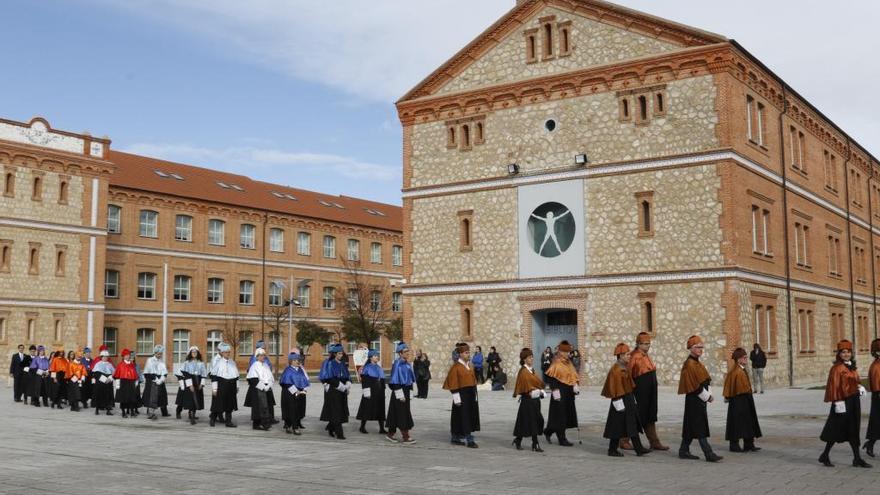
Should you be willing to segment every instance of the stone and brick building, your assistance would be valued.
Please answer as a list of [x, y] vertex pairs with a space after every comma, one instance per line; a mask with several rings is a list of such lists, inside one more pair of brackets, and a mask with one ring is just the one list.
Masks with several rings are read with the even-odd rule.
[[716, 381], [722, 378], [731, 349], [760, 342], [770, 355], [765, 380], [777, 385], [823, 382], [837, 340], [843, 336], [855, 341], [858, 359], [867, 362], [869, 341], [877, 335], [877, 290], [880, 285], [880, 162], [734, 40], [598, 0], [523, 0], [396, 103], [403, 129], [405, 336], [443, 363], [457, 340], [496, 346], [511, 370], [522, 345], [540, 350], [565, 338], [575, 341], [584, 356], [587, 383], [601, 382], [617, 341], [633, 342], [638, 331], [652, 332], [661, 383], [676, 383], [689, 334], [701, 334], [707, 342], [707, 363]]
[[[107, 140], [53, 130], [42, 118], [26, 123], [0, 121], [0, 166], [3, 172], [0, 223], [0, 332], [0, 351], [8, 356], [18, 343], [39, 343], [68, 349], [106, 344], [114, 357], [127, 347], [145, 358], [157, 343], [165, 343], [169, 367], [183, 359], [190, 345], [198, 345], [208, 359], [221, 341], [232, 342], [242, 365], [250, 358], [257, 340], [265, 339], [271, 359], [286, 362], [287, 350], [296, 343], [296, 326], [284, 316], [284, 304], [294, 298], [293, 320], [306, 319], [338, 332], [345, 305], [356, 297], [349, 293], [355, 271], [362, 287], [379, 288], [368, 295], [369, 301], [387, 309], [383, 318], [392, 319], [403, 313], [403, 298], [397, 282], [402, 276], [401, 207], [260, 182], [247, 177], [115, 151]], [[385, 362], [390, 364], [393, 352], [385, 338], [370, 344], [380, 348]], [[312, 368], [323, 358], [320, 346], [314, 346], [306, 363]]]

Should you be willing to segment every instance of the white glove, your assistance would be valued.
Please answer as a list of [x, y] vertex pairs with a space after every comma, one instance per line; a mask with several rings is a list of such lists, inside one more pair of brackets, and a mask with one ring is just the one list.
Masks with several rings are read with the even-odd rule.
[[700, 394], [698, 396], [702, 401], [707, 402], [708, 402], [711, 397], [711, 393], [709, 389], [708, 388], [703, 390], [702, 390]]
[[368, 399], [371, 398], [371, 388], [367, 387], [365, 388], [363, 388], [362, 393], [363, 397]]
[[398, 389], [394, 391], [395, 395], [396, 398], [402, 401], [405, 401], [405, 397], [404, 392], [402, 389]]
[[27, 373], [27, 371], [28, 373], [30, 369], [29, 367], [25, 367], [23, 370], [23, 372]]
[[543, 391], [538, 389], [537, 389], [530, 391], [530, 398], [535, 399], [539, 399], [543, 396]]
[[307, 393], [308, 387], [305, 388], [298, 391], [299, 396], [300, 395], [305, 395]]
[[217, 392], [219, 388], [219, 383], [217, 382], [212, 382], [212, 392]]
[[78, 380], [76, 376], [72, 376], [70, 380], [71, 382], [76, 383], [78, 382]]
[[834, 408], [836, 413], [841, 414], [846, 413], [846, 408], [845, 401], [838, 401], [834, 402]]
[[459, 405], [461, 404], [461, 400], [460, 393], [456, 393], [458, 392], [452, 394], [452, 397], [454, 405]]
[[91, 382], [94, 386], [96, 384], [96, 380], [97, 379], [93, 378], [92, 377]]
[[263, 387], [264, 391], [270, 391], [272, 388], [272, 384], [268, 382], [263, 382]]
[[343, 393], [344, 393], [348, 390], [345, 384], [341, 383], [339, 383], [336, 388], [339, 391]]
[[189, 387], [193, 385], [193, 383], [192, 379], [185, 379], [183, 383], [185, 388]]
[[295, 395], [298, 391], [299, 393], [299, 389], [295, 388], [297, 387], [292, 385], [286, 389], [290, 392], [288, 393]]
[[186, 388], [185, 381], [183, 380], [179, 380], [179, 382], [180, 390], [184, 390]]
[[580, 391], [579, 392], [579, 388], [577, 384], [576, 383], [573, 387], [573, 392], [575, 395], [579, 395]]
[[860, 397], [866, 395], [866, 390], [862, 385], [858, 385], [858, 388]]
[[108, 376], [104, 375], [102, 375], [99, 379], [100, 382], [105, 384], [109, 382], [111, 380]]
[[324, 391], [329, 393], [330, 387], [329, 383], [324, 383]]
[[157, 385], [163, 385], [165, 381], [166, 377], [165, 376], [161, 376], [163, 377], [160, 377], [155, 381]]
[[612, 405], [617, 412], [620, 412], [625, 410], [625, 406], [623, 401], [622, 399], [612, 400]]
[[50, 378], [54, 379], [55, 377], [56, 379], [56, 372], [51, 372], [50, 374]]
[[120, 388], [120, 380], [114, 380], [114, 389], [117, 390]]
[[552, 398], [553, 400], [557, 400], [557, 401], [561, 400], [561, 394], [559, 389], [553, 389], [551, 392]]

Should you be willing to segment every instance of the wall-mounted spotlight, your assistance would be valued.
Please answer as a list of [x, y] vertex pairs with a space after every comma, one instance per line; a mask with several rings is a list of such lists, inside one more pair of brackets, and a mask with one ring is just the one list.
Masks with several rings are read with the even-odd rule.
[[575, 163], [578, 165], [584, 165], [588, 163], [588, 159], [586, 154], [577, 154], [575, 157]]
[[514, 175], [519, 173], [519, 168], [518, 164], [514, 163], [512, 163], [507, 166], [508, 173], [511, 175]]

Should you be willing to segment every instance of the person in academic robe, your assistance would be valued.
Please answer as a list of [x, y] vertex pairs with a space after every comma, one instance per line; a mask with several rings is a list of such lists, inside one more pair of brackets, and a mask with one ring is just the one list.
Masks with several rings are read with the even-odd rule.
[[115, 401], [114, 394], [114, 382], [113, 377], [115, 373], [115, 368], [109, 358], [109, 353], [107, 349], [104, 349], [99, 352], [99, 361], [93, 364], [92, 369], [92, 405], [95, 409], [95, 414], [98, 415], [100, 411], [105, 410], [108, 416], [113, 414], [112, 411]]
[[190, 346], [185, 362], [181, 365], [180, 370], [182, 378], [182, 388], [178, 391], [178, 395], [182, 397], [179, 406], [188, 410], [188, 418], [191, 425], [195, 425], [198, 419], [196, 412], [204, 409], [204, 382], [208, 375], [207, 370], [198, 346]]
[[704, 351], [704, 344], [701, 338], [695, 335], [690, 337], [687, 341], [688, 357], [685, 361], [681, 371], [678, 391], [678, 395], [685, 395], [685, 404], [682, 431], [682, 440], [679, 450], [679, 458], [684, 459], [695, 460], [699, 458], [690, 453], [690, 446], [693, 440], [697, 439], [707, 462], [717, 462], [724, 458], [714, 453], [708, 441], [710, 435], [707, 411], [707, 404], [714, 401], [710, 388], [711, 378], [706, 367], [699, 361]]
[[579, 376], [569, 357], [573, 348], [568, 341], [564, 340], [558, 345], [556, 354], [550, 366], [545, 373], [545, 380], [551, 391], [551, 397], [547, 423], [544, 432], [547, 442], [551, 443], [552, 434], [556, 433], [559, 446], [570, 446], [574, 445], [566, 438], [566, 428], [578, 428], [578, 423], [575, 398], [579, 393]]
[[27, 403], [27, 395], [25, 383], [29, 372], [29, 367], [31, 360], [31, 356], [25, 352], [25, 345], [19, 344], [16, 353], [12, 356], [9, 373], [13, 378], [13, 384], [14, 402], [22, 402], [22, 395]]
[[[725, 379], [723, 391], [724, 400], [728, 405], [725, 439], [730, 443], [730, 452], [756, 452], [762, 449], [755, 446], [754, 440], [762, 436], [756, 411], [751, 385], [748, 374], [745, 369], [749, 359], [748, 353], [743, 348], [736, 348], [732, 355], [733, 363]], [[741, 438], [743, 442], [743, 446], [738, 445]]]
[[368, 433], [366, 426], [367, 421], [377, 421], [379, 425], [379, 433], [383, 434], [387, 433], [384, 427], [385, 415], [385, 373], [379, 362], [379, 352], [371, 349], [368, 353], [368, 360], [360, 370], [360, 379], [362, 390], [362, 395], [356, 417], [361, 422], [359, 431], [364, 434]]
[[131, 360], [134, 365], [137, 376], [138, 377], [134, 384], [135, 396], [135, 400], [129, 414], [133, 417], [137, 417], [139, 414], [139, 408], [143, 406], [143, 401], [140, 386], [144, 381], [144, 377], [136, 358], [137, 358], [136, 351], [131, 351]]
[[849, 442], [853, 453], [853, 467], [872, 467], [861, 458], [859, 449], [860, 445], [860, 424], [861, 420], [860, 399], [866, 392], [861, 384], [855, 361], [853, 357], [852, 342], [845, 339], [837, 343], [836, 359], [830, 370], [825, 390], [824, 402], [831, 403], [829, 414], [820, 436], [821, 441], [827, 442], [825, 448], [818, 461], [828, 467], [833, 467], [829, 454], [835, 443]]
[[36, 355], [36, 345], [31, 344], [28, 349], [28, 354], [25, 358], [28, 360], [27, 365], [23, 367], [22, 382], [23, 391], [22, 394], [22, 400], [24, 405], [28, 405], [32, 389], [31, 380], [32, 375], [31, 370], [32, 363]]
[[45, 346], [38, 345], [36, 355], [31, 362], [29, 373], [31, 374], [30, 379], [31, 393], [30, 391], [31, 403], [34, 407], [49, 406], [49, 360], [46, 355]]
[[77, 351], [70, 360], [67, 371], [67, 382], [69, 406], [71, 411], [80, 411], [81, 395], [81, 390], [84, 382], [89, 380], [85, 367], [82, 363], [82, 351]]
[[389, 402], [386, 423], [387, 428], [386, 439], [393, 443], [397, 443], [396, 432], [399, 428], [402, 437], [401, 442], [406, 445], [411, 445], [417, 442], [409, 435], [414, 425], [411, 410], [411, 402], [413, 386], [415, 378], [412, 362], [412, 352], [407, 344], [403, 342], [399, 342], [396, 347], [398, 357], [392, 365], [388, 386], [392, 392]]
[[213, 365], [209, 374], [212, 378], [212, 396], [210, 426], [214, 427], [216, 421], [224, 421], [226, 427], [233, 428], [237, 426], [232, 420], [232, 412], [237, 410], [237, 399], [239, 372], [236, 361], [231, 358], [231, 346], [224, 342], [218, 345], [219, 359], [212, 359]]
[[147, 415], [148, 419], [155, 420], [157, 419], [156, 409], [160, 409], [163, 417], [170, 416], [167, 408], [168, 402], [167, 390], [165, 384], [168, 373], [164, 358], [165, 347], [160, 344], [154, 346], [153, 355], [147, 359], [143, 372], [145, 382], [142, 399], [144, 404], [147, 409]]
[[466, 343], [457, 343], [452, 354], [453, 363], [448, 372], [443, 388], [451, 393], [453, 402], [450, 419], [451, 443], [455, 445], [465, 445], [470, 448], [479, 448], [472, 433], [480, 431], [480, 421], [476, 375], [470, 367], [470, 346]]
[[[656, 426], [658, 411], [658, 383], [655, 365], [649, 355], [651, 344], [651, 335], [645, 332], [637, 334], [636, 347], [630, 354], [630, 359], [627, 366], [634, 381], [635, 385], [634, 395], [640, 424], [650, 444], [651, 450], [667, 451], [669, 447], [661, 443], [656, 430]], [[628, 438], [623, 438], [619, 447], [628, 450], [633, 449]]]
[[871, 344], [870, 349], [874, 360], [869, 369], [868, 378], [869, 388], [871, 392], [871, 406], [868, 426], [866, 434], [866, 441], [863, 447], [869, 456], [875, 457], [874, 450], [874, 444], [880, 437], [880, 339], [874, 339]]
[[[249, 369], [257, 359], [256, 350], [261, 349], [266, 350], [265, 343], [263, 340], [258, 340], [255, 344], [255, 352], [251, 357], [249, 363]], [[272, 370], [271, 360], [267, 356], [265, 360], [265, 364], [269, 367], [270, 371]]]
[[620, 457], [624, 456], [618, 449], [621, 438], [629, 438], [637, 456], [642, 456], [650, 452], [641, 445], [639, 434], [642, 430], [634, 394], [635, 384], [629, 371], [630, 349], [626, 343], [618, 343], [614, 350], [616, 361], [608, 372], [601, 395], [611, 400], [603, 436], [609, 440], [608, 456]]
[[50, 385], [52, 408], [62, 409], [67, 396], [66, 383], [65, 378], [69, 362], [65, 354], [63, 349], [57, 351], [50, 363], [49, 371], [51, 380]]
[[123, 418], [129, 417], [132, 413], [136, 405], [137, 399], [136, 387], [139, 379], [138, 374], [129, 349], [123, 349], [122, 354], [122, 360], [117, 366], [113, 374], [115, 394], [115, 401], [119, 403]]
[[303, 357], [294, 349], [288, 356], [288, 365], [285, 369], [279, 381], [281, 386], [281, 407], [284, 432], [300, 436], [301, 422], [305, 415], [306, 397], [310, 382], [307, 374], [301, 365]]
[[343, 424], [348, 422], [349, 412], [347, 397], [351, 386], [348, 368], [343, 361], [343, 346], [338, 343], [332, 343], [328, 348], [328, 357], [322, 364], [319, 375], [319, 380], [323, 383], [324, 391], [324, 402], [319, 420], [328, 422], [326, 429], [329, 435], [341, 440], [345, 439], [343, 428]]
[[275, 406], [274, 399], [268, 393], [274, 383], [274, 376], [268, 364], [265, 349], [259, 348], [255, 352], [256, 359], [250, 367], [246, 376], [249, 386], [244, 405], [251, 408], [251, 417], [254, 430], [269, 430], [272, 425], [273, 414], [271, 410]]
[[85, 370], [86, 378], [82, 381], [82, 385], [80, 390], [81, 400], [83, 407], [88, 408], [89, 406], [89, 402], [92, 397], [92, 392], [91, 369], [94, 361], [91, 355], [91, 350], [88, 346], [82, 350], [83, 354], [80, 361]]
[[535, 452], [543, 452], [538, 441], [538, 436], [542, 434], [544, 426], [544, 420], [541, 410], [541, 399], [545, 398], [547, 394], [544, 390], [545, 385], [535, 372], [534, 367], [534, 358], [532, 350], [528, 348], [523, 348], [520, 353], [520, 369], [517, 375], [513, 393], [513, 397], [519, 399], [519, 406], [513, 431], [514, 439], [513, 443], [517, 450], [522, 450], [521, 442], [524, 437], [530, 437], [532, 441], [531, 450]]

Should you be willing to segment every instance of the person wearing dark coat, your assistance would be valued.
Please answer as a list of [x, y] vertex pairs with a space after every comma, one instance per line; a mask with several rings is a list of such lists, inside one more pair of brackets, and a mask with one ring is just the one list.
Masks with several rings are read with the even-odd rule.
[[281, 391], [281, 407], [284, 432], [299, 435], [306, 409], [306, 397], [310, 382], [307, 374], [301, 365], [302, 357], [298, 352], [292, 351], [288, 356], [289, 365], [284, 371], [280, 379]]
[[343, 346], [338, 343], [332, 343], [328, 349], [328, 357], [322, 365], [319, 375], [319, 380], [323, 383], [324, 391], [324, 402], [319, 420], [327, 422], [326, 430], [330, 436], [341, 440], [345, 440], [343, 425], [349, 421], [349, 411], [347, 398], [351, 386], [349, 373], [347, 365], [343, 361]]
[[368, 361], [360, 370], [360, 380], [362, 388], [362, 395], [356, 417], [361, 422], [359, 430], [362, 434], [367, 434], [366, 425], [367, 421], [377, 421], [379, 425], [379, 433], [383, 434], [387, 433], [384, 426], [385, 416], [385, 376], [384, 371], [379, 363], [379, 352], [375, 350], [368, 350]]
[[450, 420], [451, 443], [455, 445], [465, 445], [469, 448], [479, 448], [472, 433], [480, 431], [480, 419], [476, 375], [469, 365], [470, 353], [470, 346], [466, 343], [457, 343], [452, 354], [453, 363], [447, 374], [443, 387], [452, 394], [452, 406]]
[[49, 360], [45, 353], [45, 347], [41, 345], [37, 347], [37, 353], [30, 364], [29, 368], [31, 392], [30, 390], [31, 405], [37, 407], [48, 406], [49, 390], [49, 374], [48, 370], [49, 366]]
[[614, 350], [614, 354], [617, 360], [608, 373], [602, 390], [601, 395], [611, 400], [603, 434], [604, 438], [609, 439], [608, 455], [614, 457], [622, 457], [623, 455], [618, 449], [621, 438], [629, 438], [637, 456], [642, 456], [650, 452], [641, 445], [639, 434], [642, 430], [634, 394], [635, 384], [631, 376], [628, 365], [630, 358], [630, 347], [624, 343], [618, 343]]
[[749, 359], [751, 362], [751, 366], [754, 391], [761, 391], [758, 393], [764, 394], [764, 387], [763, 374], [766, 364], [767, 359], [765, 354], [759, 343], [755, 342], [752, 350], [749, 355]]
[[552, 363], [545, 373], [545, 382], [551, 389], [551, 398], [549, 407], [547, 424], [543, 433], [548, 443], [552, 443], [552, 434], [556, 433], [559, 446], [572, 446], [566, 435], [566, 429], [573, 428], [578, 428], [577, 412], [574, 398], [579, 394], [579, 375], [569, 359], [573, 346], [567, 341], [563, 340], [557, 347], [557, 353]]
[[552, 363], [553, 357], [552, 349], [548, 345], [543, 352], [540, 359], [540, 368], [543, 376], [546, 383], [546, 372], [550, 367]]
[[[733, 364], [725, 379], [723, 391], [724, 400], [728, 405], [726, 430], [725, 439], [730, 443], [730, 452], [756, 452], [762, 449], [755, 446], [754, 440], [762, 436], [755, 407], [753, 392], [745, 367], [749, 357], [743, 348], [738, 348], [732, 353]], [[741, 438], [743, 442], [743, 446], [738, 445]]]
[[538, 441], [538, 436], [542, 434], [544, 426], [544, 420], [541, 410], [541, 401], [546, 395], [543, 381], [536, 374], [533, 368], [534, 359], [533, 352], [528, 348], [523, 348], [520, 353], [520, 369], [517, 375], [513, 396], [519, 399], [519, 404], [513, 432], [514, 438], [513, 443], [517, 450], [522, 450], [521, 442], [524, 437], [530, 437], [532, 441], [531, 450], [535, 452], [543, 452]]
[[244, 405], [251, 408], [252, 429], [266, 431], [270, 429], [274, 415], [272, 410], [275, 404], [274, 397], [268, 394], [274, 383], [274, 376], [267, 362], [265, 348], [258, 348], [255, 352], [256, 359], [250, 367], [246, 376], [249, 386]]
[[93, 389], [91, 377], [91, 371], [94, 361], [91, 356], [91, 350], [88, 346], [83, 349], [83, 355], [80, 361], [85, 369], [86, 375], [86, 379], [82, 381], [82, 386], [80, 392], [81, 400], [83, 407], [88, 408], [89, 406], [89, 402], [92, 398], [92, 389]]
[[496, 371], [501, 369], [500, 363], [502, 362], [502, 359], [494, 346], [491, 346], [489, 352], [486, 357], [486, 365], [488, 370], [487, 379], [491, 380], [493, 378]]
[[[656, 430], [656, 426], [658, 411], [658, 385], [656, 367], [649, 355], [652, 342], [650, 334], [641, 331], [637, 336], [636, 347], [630, 354], [629, 362], [627, 366], [634, 381], [635, 385], [634, 395], [640, 424], [649, 442], [651, 450], [667, 451], [669, 447], [662, 444]], [[621, 448], [629, 450], [633, 449], [627, 437], [621, 440]]]
[[711, 378], [705, 366], [699, 361], [704, 351], [704, 345], [702, 339], [696, 335], [690, 337], [687, 341], [687, 347], [689, 354], [682, 368], [678, 391], [678, 395], [685, 395], [685, 405], [682, 429], [682, 441], [679, 450], [679, 458], [684, 459], [695, 460], [699, 458], [690, 453], [690, 446], [693, 440], [697, 439], [707, 462], [718, 462], [724, 458], [714, 453], [708, 441], [710, 435], [707, 411], [707, 404], [714, 401], [710, 388]]
[[400, 341], [396, 347], [398, 357], [392, 366], [388, 385], [392, 392], [389, 402], [386, 422], [387, 430], [386, 439], [393, 443], [397, 443], [395, 436], [398, 428], [401, 432], [402, 438], [401, 442], [406, 445], [411, 445], [417, 442], [410, 436], [410, 432], [414, 426], [411, 410], [411, 399], [412, 387], [415, 380], [415, 376], [411, 362], [411, 351], [406, 343]]
[[136, 406], [137, 400], [137, 393], [136, 389], [139, 378], [134, 362], [131, 359], [131, 353], [127, 348], [122, 351], [123, 360], [118, 364], [113, 375], [115, 391], [115, 401], [119, 403], [123, 418], [126, 418], [133, 414], [133, 410]]
[[852, 466], [867, 468], [872, 467], [861, 458], [859, 449], [860, 445], [860, 424], [861, 420], [860, 397], [865, 395], [865, 389], [860, 383], [860, 379], [853, 356], [851, 341], [845, 339], [838, 342], [835, 362], [830, 369], [825, 391], [824, 402], [831, 403], [829, 415], [819, 438], [827, 444], [818, 461], [828, 467], [833, 467], [829, 454], [835, 443], [849, 442], [853, 453]]
[[417, 391], [416, 398], [427, 399], [429, 388], [429, 382], [431, 378], [430, 368], [431, 364], [427, 353], [420, 353], [417, 356], [413, 366], [415, 374], [417, 387]]
[[863, 447], [869, 456], [875, 457], [874, 450], [874, 444], [880, 437], [880, 339], [874, 339], [870, 345], [871, 354], [874, 358], [869, 370], [868, 378], [869, 388], [871, 392], [871, 406], [868, 426], [866, 434], [866, 441]]
[[213, 366], [209, 373], [212, 378], [212, 396], [210, 426], [214, 426], [218, 420], [225, 421], [225, 426], [231, 428], [238, 427], [232, 420], [232, 412], [237, 410], [237, 399], [239, 372], [235, 360], [231, 358], [231, 347], [228, 343], [222, 342], [218, 346], [219, 358], [213, 361]]
[[24, 402], [27, 403], [27, 398], [26, 383], [29, 372], [29, 367], [32, 357], [24, 352], [25, 348], [23, 344], [19, 343], [17, 353], [13, 354], [11, 361], [9, 374], [13, 379], [13, 384], [14, 402], [22, 402], [22, 396], [24, 396]]
[[188, 351], [186, 359], [180, 368], [180, 373], [182, 377], [182, 388], [178, 391], [178, 395], [181, 399], [178, 406], [188, 410], [188, 418], [191, 425], [195, 425], [198, 419], [196, 415], [197, 411], [204, 409], [204, 383], [208, 376], [208, 372], [199, 349], [197, 346], [191, 346]]
[[165, 349], [161, 344], [154, 347], [153, 354], [146, 362], [143, 373], [145, 382], [142, 400], [147, 409], [148, 419], [157, 420], [156, 410], [159, 409], [163, 417], [170, 416], [167, 409], [168, 403], [168, 397], [165, 383], [167, 378], [168, 372], [163, 356]]
[[92, 386], [92, 405], [95, 409], [95, 414], [98, 415], [101, 410], [105, 410], [107, 415], [113, 415], [112, 410], [115, 402], [114, 393], [114, 383], [113, 376], [115, 372], [115, 368], [109, 359], [109, 352], [105, 349], [99, 352], [100, 360], [93, 364], [91, 376]]

